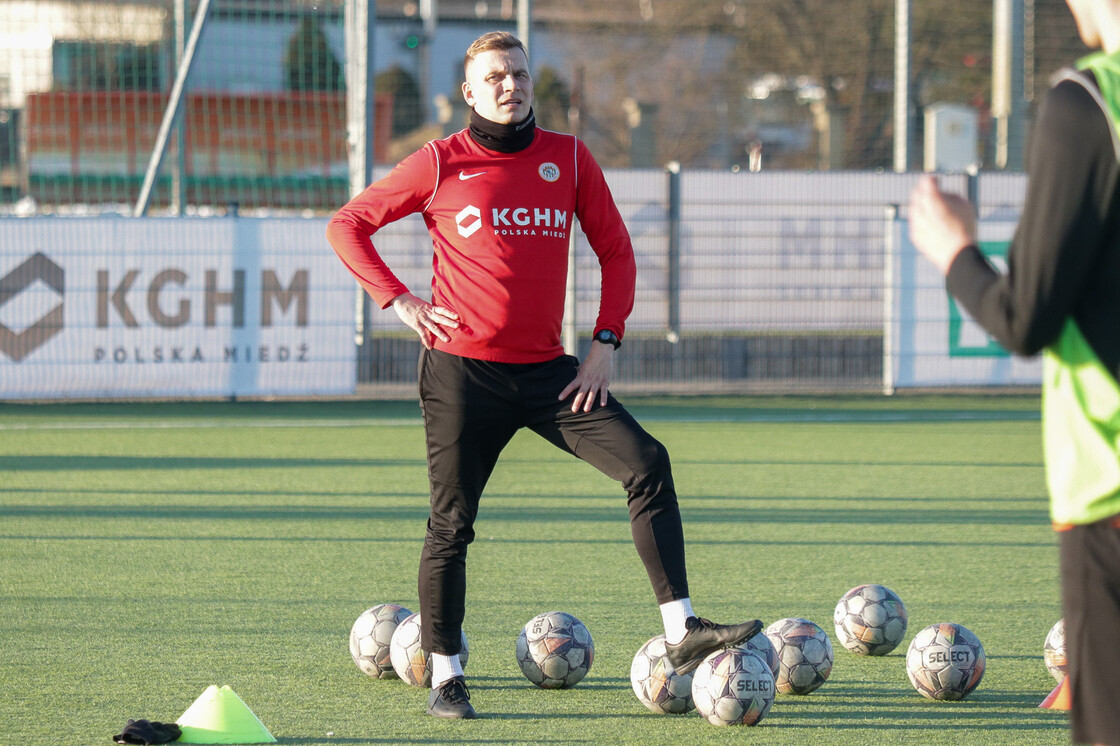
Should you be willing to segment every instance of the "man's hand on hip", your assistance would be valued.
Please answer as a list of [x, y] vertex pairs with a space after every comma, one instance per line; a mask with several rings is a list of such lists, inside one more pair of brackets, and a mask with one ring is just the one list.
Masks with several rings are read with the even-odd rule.
[[592, 341], [589, 352], [578, 368], [576, 377], [559, 395], [560, 400], [566, 399], [572, 392], [576, 392], [571, 408], [573, 412], [583, 411], [591, 412], [597, 398], [601, 407], [607, 404], [608, 390], [613, 371], [613, 355], [615, 351], [614, 346]]
[[393, 299], [391, 305], [403, 322], [418, 334], [424, 347], [430, 351], [436, 338], [447, 343], [451, 338], [444, 327], [455, 329], [459, 328], [459, 318], [457, 313], [450, 309], [433, 305], [409, 293], [404, 293]]

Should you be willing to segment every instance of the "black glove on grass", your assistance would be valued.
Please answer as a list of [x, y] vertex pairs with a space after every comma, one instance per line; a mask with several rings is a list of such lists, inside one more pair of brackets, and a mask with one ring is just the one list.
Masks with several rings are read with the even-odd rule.
[[172, 742], [178, 739], [182, 734], [180, 727], [174, 723], [167, 724], [155, 721], [129, 719], [127, 724], [122, 733], [113, 736], [113, 741], [118, 744], [141, 744], [145, 746]]

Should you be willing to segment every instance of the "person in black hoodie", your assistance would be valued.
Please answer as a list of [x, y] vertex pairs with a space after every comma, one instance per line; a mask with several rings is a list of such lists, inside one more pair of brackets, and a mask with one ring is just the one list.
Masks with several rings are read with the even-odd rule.
[[1008, 253], [1008, 272], [997, 272], [978, 250], [974, 210], [964, 198], [941, 191], [934, 177], [925, 175], [913, 191], [909, 214], [911, 239], [916, 247], [946, 275], [946, 288], [987, 332], [1012, 353], [1027, 356], [1043, 354], [1043, 444], [1052, 523], [1058, 529], [1073, 742], [1120, 745], [1120, 639], [1115, 632], [1120, 628], [1120, 193], [1120, 0], [1067, 0], [1084, 43], [1102, 51], [1059, 73], [1039, 109], [1027, 154], [1028, 186], [1023, 212]]

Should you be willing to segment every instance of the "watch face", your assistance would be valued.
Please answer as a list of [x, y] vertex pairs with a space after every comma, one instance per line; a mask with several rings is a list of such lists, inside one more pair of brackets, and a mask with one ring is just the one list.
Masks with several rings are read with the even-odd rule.
[[617, 349], [620, 345], [617, 336], [612, 332], [608, 330], [600, 330], [594, 337], [596, 341], [611, 345]]

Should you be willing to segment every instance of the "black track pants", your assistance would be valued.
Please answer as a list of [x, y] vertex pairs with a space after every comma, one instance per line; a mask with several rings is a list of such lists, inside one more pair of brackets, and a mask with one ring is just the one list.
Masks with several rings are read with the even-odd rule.
[[1075, 527], [1059, 533], [1065, 635], [1072, 709], [1070, 721], [1073, 743], [1120, 744], [1120, 710], [1116, 707], [1120, 694], [1120, 638], [1116, 635], [1120, 626], [1120, 525], [1115, 518]]
[[467, 546], [474, 540], [474, 526], [481, 494], [501, 452], [519, 428], [527, 427], [560, 448], [580, 458], [622, 484], [627, 493], [633, 540], [660, 604], [688, 596], [682, 526], [667, 451], [611, 396], [606, 407], [597, 406], [590, 412], [571, 413], [571, 398], [558, 402], [558, 393], [576, 377], [577, 359], [566, 355], [545, 363], [521, 364], [497, 363], [464, 358], [437, 351], [422, 351], [419, 366], [419, 390], [426, 432], [431, 498], [431, 507], [419, 573], [419, 595], [422, 620], [422, 645], [428, 651], [451, 655], [460, 651], [465, 602]]

